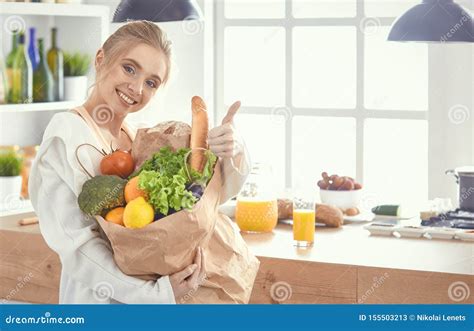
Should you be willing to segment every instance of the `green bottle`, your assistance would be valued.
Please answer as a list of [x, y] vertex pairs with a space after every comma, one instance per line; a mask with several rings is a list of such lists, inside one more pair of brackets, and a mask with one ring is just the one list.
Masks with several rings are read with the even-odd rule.
[[20, 35], [18, 30], [14, 30], [12, 37], [12, 45], [10, 53], [7, 55], [5, 64], [7, 84], [7, 102], [11, 103], [12, 101], [12, 94], [11, 96], [12, 88], [11, 90], [12, 84], [13, 63], [15, 56], [16, 52], [18, 48], [19, 36]]
[[54, 101], [54, 81], [48, 66], [44, 57], [44, 41], [40, 38], [38, 41], [39, 59], [39, 63], [36, 69], [33, 74], [33, 102], [50, 102]]
[[0, 49], [0, 104], [5, 104], [7, 101], [7, 91], [8, 91], [6, 75], [6, 68], [5, 66], [3, 54], [1, 48]]
[[12, 84], [11, 88], [12, 98], [11, 103], [31, 103], [33, 95], [33, 81], [32, 68], [30, 60], [25, 48], [25, 38], [24, 33], [20, 33], [18, 48], [13, 61], [12, 78]]
[[57, 46], [57, 28], [52, 28], [52, 34], [51, 36], [52, 46], [47, 55], [47, 61], [54, 80], [54, 100], [59, 101], [63, 100], [64, 79], [63, 70], [63, 53]]

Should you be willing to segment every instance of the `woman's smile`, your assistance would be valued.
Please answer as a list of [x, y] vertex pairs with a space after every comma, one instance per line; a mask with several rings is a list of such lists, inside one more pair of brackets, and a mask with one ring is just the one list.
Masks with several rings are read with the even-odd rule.
[[119, 97], [119, 98], [123, 104], [124, 104], [127, 106], [132, 106], [137, 104], [138, 102], [134, 100], [134, 99], [123, 92], [117, 89], [116, 88], [116, 92]]

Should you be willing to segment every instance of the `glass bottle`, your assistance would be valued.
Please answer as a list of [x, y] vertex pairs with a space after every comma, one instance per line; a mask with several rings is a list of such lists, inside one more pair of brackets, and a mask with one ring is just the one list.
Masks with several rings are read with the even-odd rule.
[[272, 179], [272, 174], [271, 167], [260, 163], [255, 163], [237, 198], [235, 217], [237, 224], [242, 231], [247, 232], [268, 232], [273, 230], [277, 223], [278, 217], [278, 206], [277, 199]]
[[[0, 48], [0, 104], [5, 104], [7, 101], [7, 94], [8, 88], [6, 76], [6, 68], [4, 60], [3, 53], [1, 47]], [[1, 46], [1, 41], [0, 44]]]
[[25, 48], [25, 37], [24, 33], [21, 33], [19, 39], [19, 44], [13, 61], [12, 80], [11, 93], [12, 91], [12, 103], [31, 103], [33, 95], [33, 79], [31, 63], [28, 55]]
[[51, 37], [52, 45], [51, 49], [47, 52], [47, 60], [54, 82], [54, 100], [59, 101], [63, 100], [64, 79], [63, 70], [63, 53], [57, 46], [57, 28], [52, 28], [51, 33]]
[[16, 52], [18, 48], [19, 36], [20, 35], [18, 30], [14, 30], [12, 36], [12, 44], [10, 52], [7, 56], [5, 62], [6, 70], [7, 88], [8, 86], [7, 95], [7, 101], [8, 103], [12, 103], [12, 84], [13, 68], [13, 64]]
[[44, 57], [44, 43], [42, 38], [38, 39], [39, 59], [39, 63], [33, 75], [33, 102], [50, 102], [54, 101], [54, 81], [48, 66]]
[[36, 29], [32, 27], [33, 28], [29, 28], [29, 41], [28, 52], [32, 67], [32, 70], [35, 71], [39, 63], [39, 52], [36, 46]]

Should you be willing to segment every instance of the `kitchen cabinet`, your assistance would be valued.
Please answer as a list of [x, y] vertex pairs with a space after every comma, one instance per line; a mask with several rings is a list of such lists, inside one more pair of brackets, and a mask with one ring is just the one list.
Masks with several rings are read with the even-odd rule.
[[[296, 303], [388, 303], [410, 304], [427, 303], [474, 303], [474, 295], [470, 295], [458, 302], [452, 286], [466, 286], [468, 293], [474, 293], [473, 261], [474, 243], [455, 240], [401, 239], [385, 237], [371, 237], [361, 224], [346, 225], [341, 228], [317, 228], [315, 238], [315, 245], [311, 250], [299, 249], [293, 246], [291, 225], [279, 224], [273, 232], [261, 234], [243, 234], [244, 240], [261, 262], [260, 267], [249, 303], [287, 304]], [[38, 225], [18, 226], [18, 216], [0, 218], [0, 290], [0, 298], [18, 301], [42, 303], [57, 303], [61, 265], [58, 255], [47, 246], [42, 237]], [[22, 281], [31, 271], [32, 275], [27, 282]], [[21, 282], [22, 288], [16, 291]]]

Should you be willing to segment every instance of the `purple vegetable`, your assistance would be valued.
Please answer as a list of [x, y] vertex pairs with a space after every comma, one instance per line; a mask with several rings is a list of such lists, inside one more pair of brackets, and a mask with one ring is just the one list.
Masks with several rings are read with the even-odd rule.
[[155, 212], [154, 219], [154, 221], [156, 221], [160, 219], [170, 215], [176, 212], [176, 210], [172, 208], [170, 208], [168, 212], [168, 215], [165, 215], [159, 212]]
[[186, 190], [190, 191], [193, 195], [195, 197], [198, 199], [199, 199], [202, 197], [204, 190], [203, 186], [202, 186], [199, 184], [194, 183], [189, 185], [186, 188]]

